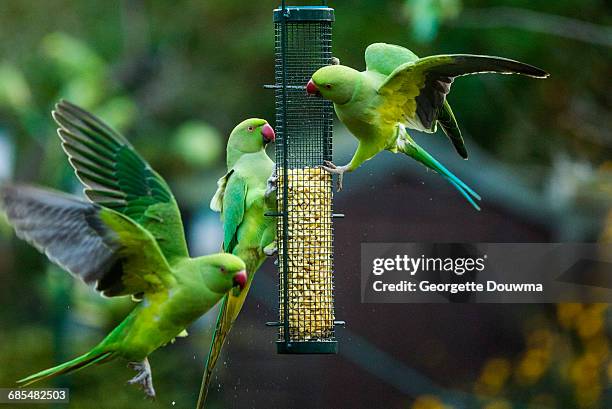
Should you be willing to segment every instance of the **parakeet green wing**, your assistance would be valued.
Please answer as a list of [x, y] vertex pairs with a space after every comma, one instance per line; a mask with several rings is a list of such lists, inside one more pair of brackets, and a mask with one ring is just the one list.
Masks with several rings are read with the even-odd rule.
[[167, 184], [135, 150], [129, 142], [120, 134], [95, 116], [66, 101], [60, 101], [52, 115], [60, 128], [57, 132], [62, 140], [62, 145], [79, 179], [85, 186], [85, 194], [93, 202], [122, 214], [141, 225], [153, 235], [166, 258], [170, 261], [176, 258], [187, 257], [188, 254], [180, 212], [174, 196]]
[[[365, 53], [366, 66], [368, 71], [375, 71], [387, 76], [391, 74], [396, 68], [408, 62], [418, 61], [419, 57], [407, 48], [396, 45], [383, 43], [374, 43], [367, 47]], [[439, 112], [437, 122], [462, 158], [467, 158], [468, 154], [461, 132], [453, 112], [447, 100], [445, 98], [442, 108]], [[436, 128], [434, 123], [433, 128]]]
[[440, 55], [427, 57], [400, 65], [388, 77], [378, 89], [378, 93], [384, 98], [379, 110], [384, 120], [391, 122], [399, 122], [407, 124], [412, 128], [427, 132], [435, 132], [437, 121], [442, 120], [445, 132], [449, 130], [449, 136], [455, 147], [462, 156], [466, 156], [465, 148], [462, 137], [455, 131], [456, 121], [449, 106], [445, 102], [454, 78], [465, 75], [490, 72], [506, 74], [515, 73], [540, 78], [548, 76], [546, 72], [533, 66], [516, 61], [499, 57], [457, 54], [453, 55]]
[[212, 210], [224, 213], [223, 214], [224, 240], [222, 249], [226, 252], [231, 252], [235, 246], [237, 239], [236, 235], [239, 227], [243, 220], [246, 206], [247, 184], [243, 177], [232, 169], [217, 182], [218, 188], [211, 201], [210, 206]]
[[366, 48], [365, 53], [365, 57], [366, 67], [368, 71], [375, 71], [386, 76], [390, 75], [396, 68], [405, 63], [418, 60], [418, 56], [408, 49], [397, 45], [382, 43], [373, 43]]
[[243, 220], [246, 204], [247, 188], [247, 184], [240, 174], [233, 172], [229, 178], [227, 184], [223, 197], [224, 239], [224, 251], [231, 252], [237, 241], [237, 232], [239, 227]]
[[454, 114], [448, 102], [445, 98], [442, 108], [439, 112], [437, 122], [441, 127], [446, 136], [448, 137], [457, 152], [462, 158], [466, 159], [468, 158], [468, 154], [462, 134]]
[[175, 280], [170, 268], [154, 238], [146, 230], [126, 216], [113, 210], [57, 192], [28, 187], [5, 186], [0, 191], [0, 202], [6, 213], [18, 236], [31, 244], [46, 255], [52, 261], [86, 283], [96, 285], [96, 289], [106, 296], [117, 296], [155, 292], [172, 286]]

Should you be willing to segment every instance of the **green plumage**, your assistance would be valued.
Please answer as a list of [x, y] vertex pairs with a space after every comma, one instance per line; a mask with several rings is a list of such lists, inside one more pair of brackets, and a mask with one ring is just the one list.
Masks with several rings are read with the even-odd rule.
[[458, 153], [462, 158], [466, 159], [468, 158], [468, 154], [459, 126], [452, 110], [447, 100], [445, 100], [442, 109], [441, 109], [437, 118], [437, 123], [452, 143]]
[[211, 202], [211, 209], [221, 212], [223, 222], [224, 238], [223, 250], [241, 258], [246, 263], [249, 280], [246, 288], [237, 296], [230, 293], [223, 300], [209, 354], [201, 389], [198, 407], [203, 407], [214, 368], [224, 343], [243, 305], [255, 273], [266, 259], [266, 253], [273, 252], [275, 245], [275, 219], [265, 215], [265, 211], [272, 210], [269, 206], [274, 206], [275, 201], [268, 198], [267, 186], [273, 170], [274, 164], [264, 150], [266, 139], [262, 134], [264, 127], [271, 129], [264, 119], [248, 119], [235, 127], [229, 138], [227, 148], [227, 173], [218, 182], [219, 187]]
[[0, 191], [0, 202], [18, 235], [46, 254], [54, 262], [107, 296], [131, 295], [140, 299], [128, 317], [89, 352], [73, 360], [30, 376], [18, 381], [25, 385], [121, 357], [133, 363], [140, 373], [129, 383], [140, 383], [150, 397], [155, 395], [147, 356], [185, 331], [186, 327], [211, 308], [234, 287], [244, 288], [247, 281], [244, 262], [234, 255], [222, 253], [191, 259], [187, 252], [179, 209], [167, 184], [138, 154], [124, 138], [101, 121], [80, 108], [63, 101], [57, 105], [53, 115], [60, 127], [58, 131], [64, 148], [77, 175], [84, 185], [89, 202], [65, 194], [31, 187], [7, 186]]
[[432, 133], [436, 132], [438, 123], [461, 157], [467, 158], [467, 151], [456, 119], [446, 98], [454, 78], [464, 75], [487, 72], [520, 74], [544, 79], [548, 74], [538, 68], [519, 62], [499, 57], [471, 55], [466, 54], [442, 55], [419, 58], [409, 50], [395, 45], [376, 43], [366, 49], [365, 57], [367, 69], [361, 72], [342, 65], [325, 66], [314, 73], [306, 89], [312, 93], [317, 93], [333, 102], [338, 117], [360, 142], [352, 159], [347, 165], [338, 167], [330, 163], [323, 167], [330, 172], [338, 174], [341, 182], [343, 174], [354, 170], [383, 150], [405, 153], [429, 168], [439, 173], [478, 209], [475, 201], [480, 197], [418, 145], [406, 132], [406, 128]]
[[179, 208], [170, 189], [162, 177], [153, 170], [124, 137], [91, 114], [72, 104], [61, 101], [52, 115], [60, 127], [58, 133], [62, 141], [62, 146], [75, 170], [77, 176], [85, 186], [84, 192], [89, 199], [96, 203], [119, 212], [129, 217], [151, 232], [157, 239], [164, 254], [169, 260], [186, 257], [188, 253]]

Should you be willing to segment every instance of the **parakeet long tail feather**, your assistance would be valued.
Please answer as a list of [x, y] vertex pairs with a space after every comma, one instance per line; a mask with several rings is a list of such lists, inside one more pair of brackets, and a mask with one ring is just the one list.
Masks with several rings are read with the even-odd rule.
[[[237, 317], [243, 306], [253, 280], [253, 274], [249, 273], [249, 281], [238, 297], [228, 294], [222, 300], [217, 321], [215, 330], [206, 364], [197, 405], [198, 409], [204, 408], [209, 386], [212, 379], [212, 374], [226, 339]], [[254, 264], [247, 262], [247, 271], [256, 271], [264, 261], [261, 259], [255, 259]]]
[[212, 378], [212, 374], [226, 337], [231, 327], [231, 320], [229, 319], [227, 311], [229, 294], [223, 298], [220, 308], [214, 333], [206, 363], [205, 372], [202, 381], [202, 383], [198, 400], [198, 407], [203, 407], [203, 405], [206, 400], [209, 386]]
[[[460, 186], [456, 184], [453, 180], [449, 179], [447, 179], [462, 195], [465, 199], [469, 201], [469, 202], [475, 209], [480, 211], [481, 209], [480, 207], [470, 195]], [[476, 199], [479, 200], [481, 199]]]
[[466, 200], [477, 210], [481, 210], [479, 205], [475, 202], [481, 200], [481, 197], [472, 189], [450, 171], [426, 151], [410, 139], [405, 139], [401, 137], [398, 141], [398, 150], [415, 159], [431, 169], [435, 171], [443, 177], [457, 189]]
[[442, 175], [446, 179], [450, 182], [460, 190], [464, 191], [468, 197], [472, 197], [477, 200], [481, 200], [481, 197], [472, 189], [460, 179], [451, 172], [432, 156], [428, 152], [421, 150], [425, 160], [423, 161], [426, 165]]
[[22, 386], [26, 386], [39, 381], [55, 377], [64, 374], [76, 371], [108, 359], [112, 356], [112, 352], [98, 352], [90, 351], [90, 352], [80, 356], [72, 360], [54, 367], [44, 370], [17, 381]]

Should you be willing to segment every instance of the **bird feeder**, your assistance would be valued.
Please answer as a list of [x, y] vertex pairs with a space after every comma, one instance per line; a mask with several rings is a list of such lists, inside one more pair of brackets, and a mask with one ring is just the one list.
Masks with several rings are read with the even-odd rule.
[[306, 93], [305, 86], [313, 73], [321, 67], [332, 63], [332, 24], [334, 20], [334, 11], [326, 5], [301, 7], [288, 6], [284, 3], [274, 11], [275, 37], [275, 84], [267, 87], [275, 89], [277, 135], [275, 149], [277, 183], [278, 219], [277, 223], [279, 282], [279, 322], [268, 323], [279, 327], [278, 353], [306, 354], [311, 353], [328, 354], [337, 352], [334, 326], [342, 323], [335, 320], [333, 292], [333, 194], [332, 176], [319, 167], [327, 160], [332, 161], [332, 131], [333, 109], [331, 102]]

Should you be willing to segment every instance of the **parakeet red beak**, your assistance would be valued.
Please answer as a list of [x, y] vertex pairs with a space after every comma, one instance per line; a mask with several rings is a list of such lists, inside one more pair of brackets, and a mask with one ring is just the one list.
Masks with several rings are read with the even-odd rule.
[[240, 290], [244, 289], [247, 283], [248, 279], [247, 272], [244, 270], [238, 272], [234, 275], [233, 280], [234, 286], [239, 286]]
[[315, 95], [320, 95], [319, 89], [311, 79], [307, 84], [306, 86], [306, 90], [308, 94]]
[[275, 140], [275, 132], [273, 128], [268, 124], [265, 124], [263, 127], [261, 132], [264, 140], [264, 143], [274, 142]]

